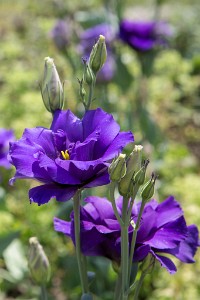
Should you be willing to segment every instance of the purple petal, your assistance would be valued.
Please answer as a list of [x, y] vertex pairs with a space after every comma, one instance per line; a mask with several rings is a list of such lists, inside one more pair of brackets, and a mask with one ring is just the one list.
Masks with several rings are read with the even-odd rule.
[[172, 261], [172, 260], [167, 257], [156, 254], [152, 251], [151, 250], [152, 255], [160, 262], [162, 267], [166, 268], [167, 270], [170, 274], [174, 274], [177, 270], [176, 267]]
[[197, 250], [198, 244], [198, 238], [199, 232], [198, 234], [198, 229], [195, 225], [191, 225], [189, 226], [188, 227], [188, 232], [187, 236], [185, 240], [180, 242], [180, 245], [173, 249], [170, 249], [166, 251], [166, 252], [171, 254], [175, 256], [183, 262], [188, 263], [195, 263], [194, 256]]
[[184, 214], [181, 208], [179, 203], [171, 196], [157, 206], [156, 210], [157, 214], [157, 217], [156, 222], [158, 227], [160, 227], [167, 223], [175, 220]]
[[51, 131], [52, 129], [55, 133], [56, 132], [61, 129], [65, 132], [70, 142], [83, 141], [83, 132], [82, 121], [78, 118], [69, 110], [65, 111], [58, 110], [54, 113], [53, 122], [52, 120]]
[[142, 245], [138, 247], [136, 247], [134, 254], [133, 262], [134, 260], [134, 262], [139, 261], [140, 261], [144, 260], [146, 256], [147, 256], [150, 251], [150, 246], [148, 245]]
[[57, 201], [67, 201], [71, 199], [74, 195], [78, 188], [77, 186], [68, 186], [70, 187], [65, 186], [63, 187], [58, 185], [50, 184], [47, 184], [36, 187], [35, 187], [29, 190], [29, 197], [31, 202], [34, 202], [39, 204], [37, 205], [41, 205], [49, 202], [50, 199], [55, 197]]
[[120, 132], [107, 149], [102, 158], [102, 159], [107, 160], [111, 159], [118, 155], [127, 144], [133, 142], [134, 140], [133, 134], [130, 132]]
[[71, 222], [68, 222], [55, 217], [54, 218], [54, 227], [55, 231], [61, 232], [68, 236], [70, 236], [71, 228], [70, 230], [71, 226]]
[[99, 172], [90, 182], [90, 183], [84, 185], [85, 188], [90, 188], [98, 186], [100, 186], [108, 184], [110, 181], [108, 172], [106, 170], [106, 174], [105, 172]]
[[163, 227], [157, 230], [153, 236], [150, 235], [147, 241], [144, 242], [144, 244], [147, 244], [154, 248], [159, 249], [169, 249], [174, 248], [182, 241], [186, 238], [187, 233], [187, 229], [186, 225], [185, 220], [182, 216], [180, 218], [174, 221], [169, 223]]
[[[85, 202], [93, 205], [93, 207], [87, 205], [85, 208], [90, 215], [93, 216], [93, 210], [95, 209], [97, 213], [95, 214], [98, 215], [99, 220], [110, 219], [115, 219], [113, 210], [111, 202], [106, 199], [107, 198], [103, 198], [92, 196], [85, 198]], [[92, 212], [91, 210], [92, 208]]]

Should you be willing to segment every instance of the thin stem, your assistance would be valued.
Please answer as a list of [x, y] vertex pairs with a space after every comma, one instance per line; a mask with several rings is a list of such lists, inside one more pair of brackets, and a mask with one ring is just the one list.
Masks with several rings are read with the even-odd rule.
[[126, 223], [127, 214], [128, 202], [129, 202], [127, 197], [124, 197], [123, 199], [122, 218], [124, 225], [121, 226], [121, 274], [122, 282], [122, 300], [127, 300], [128, 298], [128, 294], [127, 296], [126, 292], [128, 289], [128, 267], [129, 247], [128, 230], [129, 224], [127, 225], [126, 226], [127, 222]]
[[75, 244], [76, 254], [81, 283], [82, 291], [83, 294], [88, 292], [89, 291], [88, 287], [88, 283], [86, 267], [85, 262], [83, 256], [81, 252], [80, 237], [80, 200], [81, 192], [82, 191], [78, 190], [75, 195], [73, 200], [74, 212], [74, 220], [75, 240]]
[[118, 275], [118, 277], [116, 283], [114, 296], [114, 300], [119, 300], [121, 297], [121, 284], [120, 286], [121, 280], [121, 271]]
[[41, 285], [41, 300], [47, 300], [48, 299], [46, 287], [45, 285]]
[[131, 268], [131, 267], [133, 259], [135, 247], [136, 244], [137, 234], [139, 228], [142, 215], [145, 204], [146, 203], [142, 202], [140, 208], [140, 209], [137, 220], [136, 225], [134, 229], [132, 238], [131, 245], [129, 260], [129, 269], [128, 276], [130, 282]]
[[114, 194], [115, 188], [115, 184], [116, 186], [115, 182], [111, 182], [110, 185], [110, 201], [111, 199], [113, 209], [116, 217], [121, 227], [122, 225], [123, 227], [123, 222], [118, 212], [115, 200]]
[[131, 223], [130, 222], [131, 214], [132, 213], [132, 209], [136, 195], [137, 195], [139, 188], [139, 186], [136, 182], [134, 189], [133, 195], [132, 195], [128, 210], [127, 218], [127, 222]]
[[93, 99], [93, 95], [95, 83], [94, 81], [91, 85], [90, 83], [89, 89], [89, 93], [87, 105], [85, 107], [86, 110], [89, 110]]
[[144, 278], [145, 278], [145, 273], [141, 273], [141, 275], [139, 281], [137, 283], [135, 291], [134, 298], [133, 300], [138, 300], [138, 298], [141, 286], [142, 286]]

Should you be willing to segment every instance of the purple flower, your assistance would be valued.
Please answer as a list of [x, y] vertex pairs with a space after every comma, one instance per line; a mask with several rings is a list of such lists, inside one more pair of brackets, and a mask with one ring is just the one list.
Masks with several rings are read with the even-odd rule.
[[110, 160], [114, 158], [123, 148], [127, 144], [133, 141], [133, 136], [131, 132], [119, 132], [120, 128], [111, 115], [98, 108], [99, 109], [87, 111], [82, 119], [77, 118], [70, 110], [64, 111], [59, 110], [55, 112], [52, 124], [50, 129], [39, 127], [25, 130], [21, 139], [11, 144], [10, 151], [10, 161], [16, 168], [16, 174], [11, 180], [11, 185], [17, 179], [24, 178], [35, 179], [45, 184], [32, 188], [29, 192], [30, 201], [38, 203], [38, 205], [46, 203], [54, 196], [59, 201], [66, 201], [70, 199], [79, 188], [88, 188], [103, 185], [109, 183], [108, 167]]
[[90, 53], [95, 42], [99, 37], [99, 35], [104, 35], [106, 39], [107, 55], [107, 59], [104, 65], [100, 71], [97, 76], [97, 81], [100, 82], [110, 81], [113, 77], [115, 72], [116, 67], [114, 57], [112, 53], [112, 43], [114, 40], [116, 36], [116, 34], [112, 26], [108, 24], [104, 23], [102, 23], [88, 29], [83, 32], [80, 37], [80, 43], [79, 48], [83, 56], [89, 58]]
[[[136, 241], [136, 247], [134, 255], [134, 262], [138, 262], [143, 261], [146, 256], [150, 253], [171, 273], [176, 272], [176, 268], [172, 260], [164, 254], [170, 254], [176, 257], [184, 263], [194, 263], [194, 256], [199, 245], [198, 236], [198, 228], [194, 225], [187, 226], [183, 214], [183, 212], [179, 204], [173, 197], [169, 197], [164, 202], [160, 203], [153, 200], [146, 204], [142, 217], [141, 222]], [[81, 246], [83, 254], [90, 256], [103, 256], [115, 261], [120, 262], [120, 226], [114, 214], [111, 203], [105, 198], [101, 198], [92, 196], [85, 199], [86, 205], [81, 208], [81, 213], [80, 217], [81, 223]], [[55, 230], [62, 232], [74, 241], [74, 217], [72, 212], [71, 217], [71, 223], [55, 218], [54, 221]], [[133, 205], [132, 218], [136, 223], [141, 203], [137, 203]], [[122, 196], [116, 202], [117, 207], [120, 214], [122, 209]], [[133, 227], [129, 226], [129, 240], [131, 241], [133, 231]]]
[[12, 130], [9, 130], [2, 128], [0, 130], [0, 166], [5, 167], [3, 168], [9, 169], [11, 166], [7, 158], [8, 153], [9, 149], [9, 142], [14, 141], [14, 134]]
[[55, 44], [59, 50], [65, 50], [66, 46], [70, 43], [69, 42], [71, 34], [71, 25], [69, 20], [58, 20], [55, 25], [54, 27], [50, 33], [51, 38], [53, 39]]
[[167, 44], [167, 37], [169, 37], [172, 33], [170, 28], [169, 25], [163, 22], [138, 22], [140, 21], [135, 22], [126, 20], [123, 20], [120, 24], [119, 35], [120, 39], [126, 43], [131, 47], [137, 51], [141, 52], [145, 52], [153, 49], [157, 46], [162, 46]]

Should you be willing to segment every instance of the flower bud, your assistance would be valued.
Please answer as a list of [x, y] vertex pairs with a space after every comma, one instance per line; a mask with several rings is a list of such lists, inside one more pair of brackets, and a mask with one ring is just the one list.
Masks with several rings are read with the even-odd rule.
[[120, 154], [117, 158], [113, 160], [109, 168], [110, 180], [113, 181], [119, 181], [125, 176], [126, 172], [126, 164], [125, 159], [126, 155], [124, 154]]
[[30, 248], [29, 247], [28, 265], [31, 275], [33, 279], [37, 284], [41, 285], [45, 284], [49, 281], [50, 275], [50, 267], [48, 259], [44, 251], [37, 238], [32, 236], [29, 240]]
[[64, 94], [62, 85], [57, 71], [52, 58], [48, 57], [45, 58], [44, 75], [41, 90], [41, 92], [44, 104], [46, 108], [49, 112], [54, 113], [57, 109], [61, 109], [63, 108], [64, 100]]
[[123, 196], [127, 196], [131, 193], [134, 182], [134, 175], [136, 171], [140, 168], [141, 162], [141, 153], [143, 148], [144, 147], [140, 145], [136, 145], [133, 150], [128, 159], [126, 163], [126, 169], [127, 167], [126, 174], [121, 180], [119, 183], [119, 193]]
[[144, 260], [141, 265], [141, 270], [144, 274], [148, 275], [146, 274], [150, 274], [153, 270], [155, 263], [155, 257], [150, 253], [149, 253]]
[[88, 84], [89, 86], [95, 83], [95, 77], [93, 72], [89, 65], [85, 62], [85, 65], [83, 77], [84, 82]]
[[146, 183], [142, 189], [141, 193], [142, 201], [147, 201], [153, 196], [154, 192], [155, 180], [156, 182], [157, 177], [153, 172], [151, 178], [147, 183]]
[[139, 171], [137, 171], [134, 177], [135, 184], [136, 182], [138, 185], [142, 185], [143, 184], [145, 180], [146, 170], [149, 163], [149, 160], [145, 160], [143, 164]]
[[107, 57], [107, 53], [105, 41], [105, 37], [102, 35], [100, 35], [98, 40], [93, 47], [93, 48], [91, 52], [89, 60], [89, 64], [91, 68], [95, 75], [100, 69], [101, 69], [105, 62]]

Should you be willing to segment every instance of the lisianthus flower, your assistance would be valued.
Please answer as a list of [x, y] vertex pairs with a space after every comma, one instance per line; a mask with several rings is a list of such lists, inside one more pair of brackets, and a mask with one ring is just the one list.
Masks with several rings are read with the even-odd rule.
[[97, 82], [105, 82], [110, 81], [113, 77], [115, 73], [116, 67], [113, 53], [112, 48], [112, 44], [114, 40], [116, 37], [116, 33], [113, 27], [110, 25], [106, 23], [102, 23], [97, 25], [96, 25], [85, 30], [80, 36], [80, 43], [78, 48], [81, 53], [81, 55], [87, 58], [89, 58], [92, 48], [96, 40], [98, 40], [99, 36], [100, 35], [101, 35], [105, 36], [106, 42], [107, 54], [107, 58], [105, 63], [101, 70], [99, 72], [97, 78]]
[[[199, 245], [198, 236], [198, 228], [194, 225], [187, 226], [183, 214], [183, 212], [178, 202], [171, 196], [160, 204], [156, 201], [152, 200], [146, 204], [142, 217], [140, 226], [137, 237], [133, 262], [142, 262], [150, 252], [160, 263], [164, 267], [171, 273], [176, 272], [176, 267], [171, 259], [164, 254], [170, 254], [176, 257], [181, 261], [187, 263], [194, 263], [194, 256]], [[86, 205], [81, 208], [80, 220], [81, 224], [81, 249], [84, 255], [91, 256], [104, 256], [120, 264], [121, 241], [120, 234], [120, 226], [114, 214], [111, 202], [104, 198], [91, 196], [85, 199]], [[72, 211], [71, 218], [71, 223], [55, 218], [54, 223], [55, 230], [63, 233], [71, 238], [75, 244], [74, 229], [74, 216]], [[141, 202], [134, 204], [132, 211], [132, 220], [136, 223]], [[116, 202], [117, 208], [120, 215], [122, 208], [122, 196]], [[129, 226], [129, 242], [133, 233], [133, 227]]]
[[8, 169], [12, 166], [11, 165], [8, 160], [7, 157], [9, 149], [9, 142], [14, 141], [14, 134], [12, 130], [1, 128], [0, 131], [0, 166], [5, 168]]
[[59, 201], [66, 201], [70, 199], [79, 188], [89, 188], [103, 185], [109, 183], [108, 167], [111, 160], [122, 150], [124, 146], [133, 141], [133, 136], [131, 132], [120, 132], [120, 128], [111, 115], [98, 108], [99, 109], [87, 111], [84, 115], [82, 119], [77, 118], [70, 110], [65, 111], [57, 110], [54, 115], [51, 127], [50, 129], [39, 127], [25, 130], [21, 139], [11, 144], [9, 155], [10, 155], [10, 161], [16, 168], [16, 174], [11, 180], [11, 185], [17, 179], [24, 178], [35, 179], [44, 184], [33, 188], [29, 192], [30, 201], [40, 204], [47, 203], [53, 196]]
[[128, 44], [129, 46], [137, 51], [141, 52], [145, 52], [153, 49], [157, 46], [163, 46], [167, 44], [167, 39], [172, 33], [172, 32], [168, 24], [164, 22], [157, 22], [153, 21], [145, 22], [135, 21], [135, 22], [127, 20], [123, 20], [120, 24], [119, 32], [119, 36], [121, 40]]

